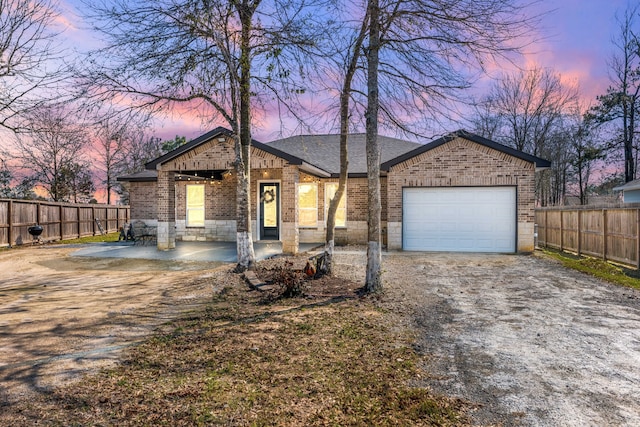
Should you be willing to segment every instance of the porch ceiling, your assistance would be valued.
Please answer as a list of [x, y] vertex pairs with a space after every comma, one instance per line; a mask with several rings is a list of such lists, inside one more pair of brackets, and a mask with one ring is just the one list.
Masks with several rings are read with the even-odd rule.
[[201, 180], [210, 180], [219, 181], [223, 179], [225, 175], [232, 174], [230, 170], [225, 169], [223, 170], [198, 170], [180, 171], [176, 171], [175, 177], [176, 181], [200, 179]]

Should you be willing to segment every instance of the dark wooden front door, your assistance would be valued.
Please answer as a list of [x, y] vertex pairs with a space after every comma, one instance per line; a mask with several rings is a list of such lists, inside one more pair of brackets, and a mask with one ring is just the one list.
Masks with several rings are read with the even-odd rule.
[[279, 240], [279, 219], [280, 213], [279, 204], [279, 183], [260, 183], [259, 187], [260, 195], [260, 239], [267, 240]]

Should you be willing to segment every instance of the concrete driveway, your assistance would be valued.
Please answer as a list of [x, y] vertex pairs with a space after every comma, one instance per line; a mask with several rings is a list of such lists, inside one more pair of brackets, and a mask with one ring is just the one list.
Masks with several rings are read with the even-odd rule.
[[[404, 322], [416, 332], [418, 350], [427, 357], [425, 367], [429, 377], [416, 379], [416, 383], [479, 404], [473, 418], [483, 425], [491, 424], [537, 426], [640, 426], [640, 291], [610, 285], [589, 276], [564, 268], [555, 261], [538, 256], [392, 253], [383, 258], [387, 293], [382, 301], [391, 313], [402, 313], [397, 322]], [[352, 258], [341, 261], [353, 265], [358, 261]]]

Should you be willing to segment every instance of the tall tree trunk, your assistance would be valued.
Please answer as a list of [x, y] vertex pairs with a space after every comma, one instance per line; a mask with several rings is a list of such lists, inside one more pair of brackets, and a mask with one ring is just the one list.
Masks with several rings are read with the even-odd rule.
[[349, 114], [350, 100], [352, 89], [352, 81], [356, 71], [362, 45], [367, 34], [368, 18], [368, 13], [363, 19], [362, 25], [358, 36], [355, 41], [352, 55], [345, 74], [345, 78], [340, 96], [340, 175], [338, 188], [333, 198], [330, 202], [327, 217], [327, 222], [325, 246], [327, 272], [331, 275], [334, 248], [335, 244], [335, 218], [339, 204], [344, 196], [348, 175], [348, 145], [349, 123]]
[[111, 185], [112, 179], [112, 173], [110, 165], [107, 165], [106, 178], [106, 195], [107, 197], [106, 202], [109, 206], [111, 203], [111, 199], [112, 183]]
[[367, 52], [367, 100], [366, 123], [366, 146], [368, 189], [368, 241], [365, 292], [375, 292], [382, 290], [381, 269], [381, 207], [380, 184], [380, 152], [378, 140], [378, 120], [379, 98], [378, 75], [380, 39], [380, 33], [379, 0], [368, 0], [368, 8], [370, 20], [369, 25], [369, 48]]
[[250, 152], [251, 148], [250, 79], [251, 60], [250, 55], [250, 42], [252, 23], [252, 17], [257, 4], [250, 4], [247, 0], [243, 0], [236, 4], [242, 26], [241, 31], [241, 46], [239, 87], [240, 103], [239, 134], [236, 144], [237, 197], [236, 211], [237, 215], [237, 259], [236, 272], [241, 272], [254, 267], [255, 261], [251, 229], [250, 202]]
[[636, 111], [638, 107], [638, 98], [637, 94], [630, 96], [630, 102], [631, 102], [629, 114], [629, 127], [628, 136], [629, 158], [630, 156], [629, 167], [630, 169], [629, 174], [630, 180], [636, 180], [636, 170], [637, 166], [635, 162], [635, 158], [633, 150], [635, 149], [634, 139], [635, 135], [635, 117]]

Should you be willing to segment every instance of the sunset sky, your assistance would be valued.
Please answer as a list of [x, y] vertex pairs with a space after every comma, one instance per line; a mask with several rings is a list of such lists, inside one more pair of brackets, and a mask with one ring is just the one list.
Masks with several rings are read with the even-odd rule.
[[[550, 68], [561, 74], [565, 82], [578, 82], [584, 102], [593, 102], [596, 95], [604, 93], [608, 84], [608, 72], [607, 61], [615, 51], [611, 39], [619, 31], [615, 19], [616, 12], [621, 15], [632, 0], [540, 0], [531, 11], [534, 13], [548, 12], [542, 17], [538, 38], [542, 40], [530, 47], [522, 59], [522, 65], [527, 66], [537, 65]], [[100, 45], [100, 40], [88, 31], [77, 11], [83, 7], [81, 0], [60, 0], [62, 12], [60, 22], [66, 29], [64, 34], [69, 48], [81, 51]], [[164, 138], [172, 138], [176, 135], [183, 135], [190, 139], [207, 130], [202, 128], [200, 119], [189, 113], [159, 120], [155, 134]], [[254, 129], [254, 137], [259, 140], [268, 141], [277, 137], [276, 133], [278, 129], [277, 120], [271, 120], [269, 125], [262, 129]]]

